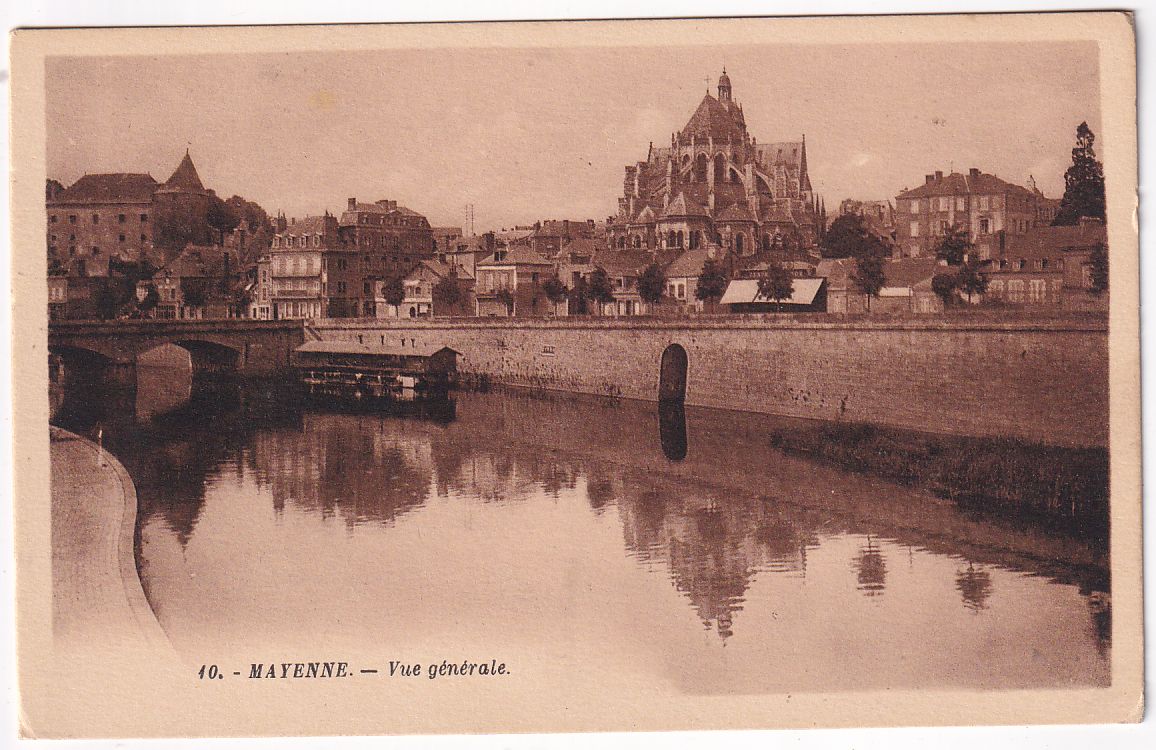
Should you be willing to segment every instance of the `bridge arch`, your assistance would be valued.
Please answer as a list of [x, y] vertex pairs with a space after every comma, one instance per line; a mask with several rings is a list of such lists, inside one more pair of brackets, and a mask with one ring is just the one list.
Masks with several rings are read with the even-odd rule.
[[243, 350], [234, 346], [203, 338], [180, 338], [167, 343], [180, 347], [188, 351], [191, 357], [194, 376], [204, 373], [225, 374], [237, 373], [243, 363]]

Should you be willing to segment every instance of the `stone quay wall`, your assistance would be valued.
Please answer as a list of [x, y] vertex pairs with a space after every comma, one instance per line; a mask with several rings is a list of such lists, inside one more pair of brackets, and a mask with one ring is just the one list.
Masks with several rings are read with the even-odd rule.
[[308, 328], [306, 338], [339, 339], [395, 345], [448, 346], [459, 352], [458, 373], [498, 384], [657, 401], [662, 352], [672, 344], [682, 345], [688, 356], [686, 404], [811, 419], [861, 422], [928, 432], [981, 437], [1012, 437], [1048, 444], [1072, 446], [1106, 446], [1108, 438], [1108, 331], [1104, 317], [1077, 317], [1011, 321], [949, 320], [846, 321], [723, 317], [706, 319], [466, 320], [396, 321], [331, 319]]

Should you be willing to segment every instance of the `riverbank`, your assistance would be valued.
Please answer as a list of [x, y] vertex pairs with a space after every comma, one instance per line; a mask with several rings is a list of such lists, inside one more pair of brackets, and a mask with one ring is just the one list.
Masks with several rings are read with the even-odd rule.
[[1016, 518], [1076, 537], [1099, 549], [1107, 549], [1109, 512], [1108, 501], [1108, 456], [1106, 448], [1058, 448], [1009, 438], [985, 440], [915, 433], [862, 424], [830, 422], [792, 425], [790, 430], [769, 430], [769, 443], [779, 450], [864, 475], [877, 477], [954, 501], [965, 511], [998, 518]]
[[53, 628], [55, 646], [92, 648], [93, 639], [107, 638], [108, 648], [136, 653], [144, 650], [172, 653], [171, 647], [144, 594], [136, 567], [134, 553], [137, 499], [134, 483], [118, 460], [93, 442], [65, 430], [50, 428]]

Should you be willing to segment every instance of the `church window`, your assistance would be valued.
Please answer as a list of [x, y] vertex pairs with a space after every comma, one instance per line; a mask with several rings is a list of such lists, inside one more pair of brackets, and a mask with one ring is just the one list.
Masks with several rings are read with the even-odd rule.
[[680, 229], [676, 234], [676, 247], [681, 248], [684, 246], [684, 234]]
[[741, 232], [735, 238], [735, 249], [738, 254], [743, 254], [744, 248], [744, 236]]
[[641, 248], [641, 235], [634, 235], [634, 248], [637, 249]]
[[986, 234], [990, 233], [990, 221], [987, 217], [979, 219], [979, 230], [981, 234]]
[[126, 215], [124, 214], [119, 214], [118, 217], [118, 223], [122, 223], [122, 224], [126, 222]]
[[714, 162], [714, 179], [716, 183], [721, 183], [725, 181], [726, 177], [726, 165], [724, 156], [721, 153], [716, 156]]
[[705, 154], [700, 153], [695, 160], [694, 170], [692, 180], [694, 182], [706, 182], [707, 178], [707, 158]]
[[676, 234], [674, 230], [670, 230], [668, 233], [667, 243], [667, 247], [671, 248], [675, 247], [676, 238]]

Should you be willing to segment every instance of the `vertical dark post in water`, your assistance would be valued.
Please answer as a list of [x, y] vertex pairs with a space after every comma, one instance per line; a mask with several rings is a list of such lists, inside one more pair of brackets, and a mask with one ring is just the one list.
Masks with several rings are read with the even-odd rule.
[[660, 402], [675, 402], [682, 403], [685, 398], [687, 381], [688, 359], [685, 349], [680, 344], [672, 344], [665, 349], [661, 357], [658, 396]]

